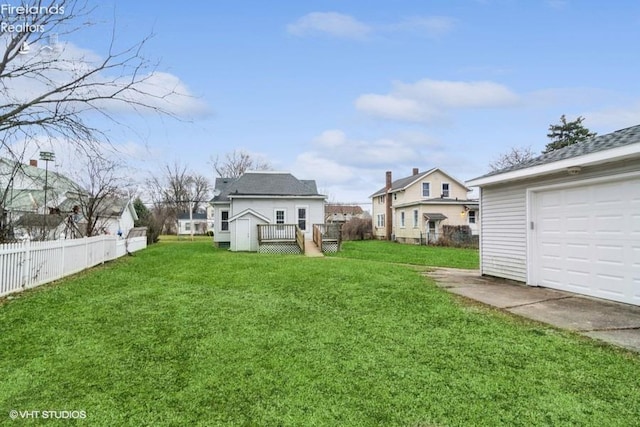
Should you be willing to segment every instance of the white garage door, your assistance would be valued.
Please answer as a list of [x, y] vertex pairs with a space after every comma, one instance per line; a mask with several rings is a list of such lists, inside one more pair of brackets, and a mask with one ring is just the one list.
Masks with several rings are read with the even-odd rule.
[[531, 272], [532, 284], [633, 304], [640, 305], [640, 176], [619, 181], [599, 183], [577, 187], [550, 190], [534, 193], [533, 204], [533, 240]]

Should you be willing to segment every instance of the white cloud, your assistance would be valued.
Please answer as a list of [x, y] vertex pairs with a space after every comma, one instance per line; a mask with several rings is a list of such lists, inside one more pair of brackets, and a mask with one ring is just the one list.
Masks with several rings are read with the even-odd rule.
[[632, 126], [638, 125], [640, 122], [640, 102], [635, 103], [637, 104], [623, 107], [618, 107], [605, 109], [598, 111], [587, 112], [581, 115], [585, 118], [585, 125], [588, 127], [596, 127], [605, 129], [608, 132]]
[[451, 18], [442, 16], [418, 16], [406, 18], [398, 23], [390, 25], [388, 28], [392, 31], [407, 31], [416, 34], [421, 34], [433, 38], [440, 37], [449, 33], [455, 28], [455, 20]]
[[297, 156], [292, 169], [293, 174], [299, 177], [312, 177], [319, 182], [331, 184], [347, 183], [353, 180], [355, 171], [353, 168], [340, 164], [336, 161], [322, 157], [321, 153], [313, 152], [306, 152]]
[[[33, 44], [29, 54], [18, 56], [17, 61], [33, 64], [44, 61], [54, 61], [44, 70], [39, 70], [38, 74], [32, 73], [10, 79], [0, 97], [0, 103], [23, 103], [66, 83], [72, 81], [80, 75], [93, 69], [105, 60], [97, 54], [68, 42], [60, 43], [56, 52], [49, 52], [37, 44]], [[166, 72], [151, 71], [145, 75], [139, 74], [135, 80], [142, 80], [133, 88], [122, 91], [118, 95], [121, 101], [109, 100], [94, 101], [93, 106], [108, 114], [114, 112], [121, 113], [163, 111], [179, 117], [199, 116], [209, 114], [209, 107], [203, 101], [195, 97], [184, 83], [176, 76]], [[73, 96], [77, 98], [88, 96], [107, 96], [125, 87], [133, 78], [125, 67], [117, 67], [101, 71], [86, 78], [83, 85], [73, 92]], [[87, 105], [80, 102], [75, 105], [76, 110], [87, 110]], [[66, 106], [73, 107], [70, 101]], [[109, 72], [117, 74], [111, 76]]]
[[505, 86], [495, 83], [486, 81], [474, 82], [450, 81], [440, 81], [428, 79], [424, 79], [414, 83], [394, 82], [392, 91], [388, 95], [368, 94], [362, 95], [356, 99], [355, 104], [357, 109], [371, 115], [388, 119], [413, 122], [430, 122], [444, 118], [447, 111], [452, 109], [475, 108], [500, 108], [516, 105], [519, 101], [519, 97]]
[[300, 18], [295, 22], [287, 26], [287, 31], [291, 34], [298, 36], [303, 36], [323, 34], [339, 38], [356, 39], [364, 39], [371, 32], [371, 28], [365, 24], [348, 15], [332, 12], [312, 12]]
[[435, 38], [443, 36], [454, 30], [456, 21], [452, 18], [443, 16], [416, 16], [405, 18], [401, 21], [377, 25], [366, 24], [349, 15], [333, 12], [312, 12], [300, 18], [287, 26], [287, 31], [291, 34], [298, 36], [327, 35], [334, 37], [359, 40], [363, 40], [375, 33], [408, 33]]
[[377, 117], [393, 120], [420, 122], [430, 121], [438, 116], [438, 112], [425, 103], [421, 103], [417, 100], [406, 97], [399, 96], [395, 94], [388, 95], [370, 94], [364, 94], [357, 98], [355, 102], [356, 109]]

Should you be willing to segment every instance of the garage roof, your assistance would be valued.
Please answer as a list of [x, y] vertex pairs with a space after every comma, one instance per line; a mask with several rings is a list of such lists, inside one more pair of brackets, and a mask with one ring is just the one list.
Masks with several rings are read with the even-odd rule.
[[548, 174], [572, 167], [580, 167], [598, 164], [616, 160], [622, 160], [626, 158], [640, 157], [640, 124], [607, 134], [591, 138], [583, 142], [571, 145], [539, 156], [521, 164], [489, 173], [466, 182], [468, 186], [481, 186]]

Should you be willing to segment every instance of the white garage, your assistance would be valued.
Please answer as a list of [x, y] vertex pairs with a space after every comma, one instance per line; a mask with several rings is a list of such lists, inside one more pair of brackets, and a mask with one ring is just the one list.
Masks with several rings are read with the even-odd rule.
[[544, 188], [530, 192], [531, 228], [530, 250], [531, 260], [530, 284], [640, 305], [640, 177], [620, 177], [620, 179], [606, 179], [576, 186]]
[[470, 181], [466, 185], [480, 187], [480, 207], [483, 217], [480, 246], [481, 270], [483, 274], [521, 281], [533, 286], [542, 286], [636, 305], [640, 305], [640, 125], [589, 140], [539, 157], [519, 166], [480, 177]]

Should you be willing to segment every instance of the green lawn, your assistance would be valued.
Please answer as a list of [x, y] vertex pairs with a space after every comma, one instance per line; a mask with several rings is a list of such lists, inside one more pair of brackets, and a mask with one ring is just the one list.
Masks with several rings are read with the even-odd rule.
[[379, 240], [372, 240], [368, 241], [343, 241], [342, 250], [334, 256], [397, 263], [412, 264], [424, 266], [435, 266], [468, 269], [479, 269], [479, 261], [478, 250], [444, 247], [411, 245]]
[[[475, 305], [468, 305], [442, 290], [413, 269], [380, 261], [232, 253], [212, 248], [208, 242], [157, 245], [97, 269], [0, 303], [0, 425], [33, 425], [43, 420], [10, 420], [9, 410], [49, 410], [86, 411], [86, 418], [77, 424], [107, 426], [287, 425], [294, 426], [570, 425], [617, 426], [638, 425], [640, 416], [640, 356]], [[43, 425], [59, 424], [46, 419]]]

